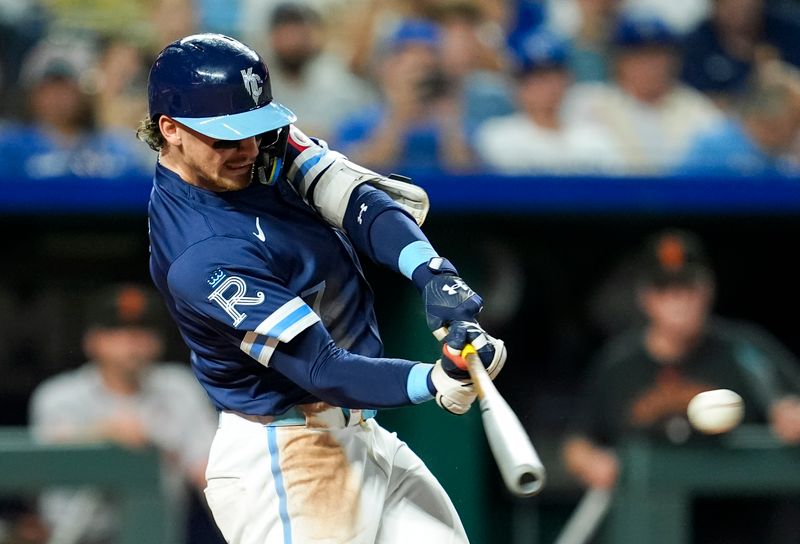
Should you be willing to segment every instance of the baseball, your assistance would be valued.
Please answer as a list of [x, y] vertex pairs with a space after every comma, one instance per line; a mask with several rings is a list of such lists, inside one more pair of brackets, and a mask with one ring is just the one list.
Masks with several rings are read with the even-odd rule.
[[688, 405], [687, 412], [688, 419], [693, 427], [700, 432], [708, 434], [720, 434], [730, 431], [740, 423], [744, 415], [744, 406], [743, 399], [736, 392], [726, 389], [720, 389], [702, 392], [692, 398]]

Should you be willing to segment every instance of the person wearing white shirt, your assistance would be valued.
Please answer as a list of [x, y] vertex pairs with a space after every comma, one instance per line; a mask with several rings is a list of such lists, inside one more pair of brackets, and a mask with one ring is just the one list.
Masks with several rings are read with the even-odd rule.
[[475, 147], [484, 165], [493, 171], [513, 175], [536, 174], [574, 174], [613, 173], [621, 168], [621, 155], [601, 128], [576, 120], [564, 120], [560, 107], [572, 81], [567, 65], [568, 51], [564, 40], [548, 32], [537, 32], [528, 38], [518, 52], [517, 79], [517, 98], [519, 111], [513, 114], [489, 119], [480, 126], [475, 137]]

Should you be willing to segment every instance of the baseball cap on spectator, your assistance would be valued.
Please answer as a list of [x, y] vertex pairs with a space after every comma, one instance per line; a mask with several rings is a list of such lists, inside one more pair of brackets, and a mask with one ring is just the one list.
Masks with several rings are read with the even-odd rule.
[[282, 25], [290, 24], [321, 23], [321, 18], [319, 13], [311, 6], [299, 1], [287, 1], [280, 3], [274, 7], [270, 13], [268, 21], [268, 28], [273, 29]]
[[686, 231], [675, 229], [670, 229], [659, 233], [648, 240], [645, 244], [640, 256], [639, 278], [641, 284], [659, 287], [693, 284], [699, 280], [708, 279], [713, 279], [713, 271], [705, 249], [700, 239], [695, 235]]
[[168, 323], [162, 301], [152, 289], [134, 284], [120, 284], [103, 288], [90, 297], [87, 309], [87, 327], [94, 328], [114, 329], [119, 328], [144, 328], [160, 330]]
[[439, 47], [441, 39], [441, 33], [438, 25], [430, 21], [422, 19], [409, 18], [401, 21], [391, 33], [386, 42], [386, 50], [393, 52], [413, 44], [425, 45], [435, 49]]
[[21, 66], [19, 80], [22, 87], [31, 88], [43, 81], [49, 79], [71, 79], [85, 84], [86, 77], [89, 73], [94, 59], [92, 52], [86, 47], [75, 44], [68, 45], [57, 42], [43, 41], [36, 45], [26, 56]]
[[679, 37], [669, 26], [666, 22], [656, 17], [643, 14], [637, 14], [623, 13], [616, 19], [611, 40], [613, 45], [626, 48], [633, 47], [662, 46], [667, 47], [677, 46], [679, 42]]
[[519, 42], [519, 45], [513, 48], [514, 69], [517, 74], [526, 74], [545, 69], [566, 69], [569, 58], [569, 47], [566, 39], [552, 32], [545, 30], [541, 30], [531, 33]]

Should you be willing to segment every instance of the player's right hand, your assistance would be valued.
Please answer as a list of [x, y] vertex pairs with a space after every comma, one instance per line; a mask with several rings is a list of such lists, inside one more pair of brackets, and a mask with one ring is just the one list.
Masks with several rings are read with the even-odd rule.
[[476, 322], [460, 321], [454, 321], [448, 326], [446, 335], [443, 339], [443, 349], [442, 366], [447, 375], [455, 379], [471, 383], [466, 363], [462, 355], [463, 348], [470, 344], [475, 350], [490, 378], [494, 380], [502, 369], [506, 360], [507, 352], [503, 341], [492, 337], [487, 333]]

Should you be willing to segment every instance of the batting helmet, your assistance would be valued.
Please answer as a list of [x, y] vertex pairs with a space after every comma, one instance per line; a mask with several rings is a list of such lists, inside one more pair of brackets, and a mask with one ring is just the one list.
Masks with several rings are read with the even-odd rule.
[[163, 114], [198, 132], [215, 139], [238, 140], [258, 135], [291, 124], [297, 117], [287, 108], [273, 100], [267, 67], [256, 51], [234, 39], [223, 35], [206, 33], [188, 36], [166, 46], [159, 54], [150, 70], [148, 84], [149, 115], [153, 119]]

